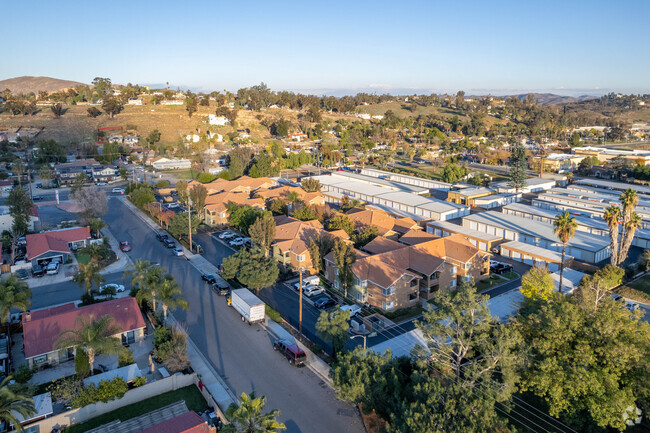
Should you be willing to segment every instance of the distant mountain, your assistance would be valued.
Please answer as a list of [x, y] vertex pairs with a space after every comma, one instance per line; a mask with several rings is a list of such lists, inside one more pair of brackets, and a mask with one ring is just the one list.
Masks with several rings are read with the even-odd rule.
[[598, 98], [597, 96], [583, 95], [575, 97], [573, 96], [564, 96], [555, 94], [547, 93], [528, 93], [524, 94], [514, 95], [521, 100], [525, 100], [528, 96], [528, 95], [532, 95], [537, 102], [542, 105], [562, 104], [569, 103], [575, 103]]
[[32, 92], [36, 94], [40, 91], [53, 92], [68, 88], [72, 88], [76, 86], [85, 84], [75, 81], [63, 80], [50, 77], [43, 77], [24, 76], [7, 79], [0, 81], [0, 91], [8, 88], [13, 93], [28, 93]]

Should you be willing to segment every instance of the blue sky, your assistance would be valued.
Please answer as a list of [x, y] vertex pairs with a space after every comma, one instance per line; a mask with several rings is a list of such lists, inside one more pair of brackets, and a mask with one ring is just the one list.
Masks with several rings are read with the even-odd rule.
[[264, 81], [274, 90], [284, 89], [319, 93], [368, 91], [401, 93], [422, 91], [454, 92], [462, 88], [468, 94], [508, 94], [531, 91], [548, 91], [560, 94], [601, 94], [610, 91], [650, 93], [650, 36], [648, 29], [650, 1], [516, 0], [340, 1], [190, 1], [60, 1], [0, 0], [5, 35], [0, 41], [0, 79], [24, 75], [47, 76], [89, 83], [96, 75], [110, 77], [114, 83], [169, 83], [173, 87], [232, 91]]

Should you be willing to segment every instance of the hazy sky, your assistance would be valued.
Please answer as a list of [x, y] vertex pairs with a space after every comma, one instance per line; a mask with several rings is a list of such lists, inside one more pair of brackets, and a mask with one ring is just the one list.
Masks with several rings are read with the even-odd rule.
[[207, 90], [234, 90], [264, 81], [271, 88], [314, 92], [343, 91], [421, 91], [452, 92], [462, 89], [469, 94], [508, 94], [525, 91], [548, 91], [560, 94], [601, 94], [610, 91], [650, 93], [650, 1], [514, 0], [465, 1], [461, 0], [387, 1], [380, 0], [224, 1], [140, 1], [0, 0], [3, 36], [0, 40], [0, 79], [26, 75], [55, 77], [89, 83], [96, 76], [110, 77], [114, 83], [169, 83], [173, 87]]

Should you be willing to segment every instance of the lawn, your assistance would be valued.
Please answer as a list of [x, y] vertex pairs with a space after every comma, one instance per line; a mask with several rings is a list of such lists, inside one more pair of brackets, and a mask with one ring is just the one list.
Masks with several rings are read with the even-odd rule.
[[646, 275], [624, 286], [620, 286], [613, 291], [627, 298], [632, 299], [638, 302], [650, 303], [650, 275]]
[[479, 292], [490, 288], [502, 283], [506, 282], [507, 280], [497, 275], [493, 274], [490, 277], [479, 281], [476, 285], [477, 289]]
[[81, 433], [108, 423], [117, 419], [124, 421], [144, 414], [178, 401], [184, 400], [189, 410], [194, 411], [202, 411], [207, 410], [208, 406], [197, 387], [193, 385], [189, 386], [165, 393], [159, 395], [96, 417], [84, 423], [71, 426], [66, 429], [66, 433]]
[[520, 276], [516, 273], [511, 271], [503, 274], [502, 273], [502, 277], [504, 277], [509, 280], [517, 279]]
[[80, 253], [76, 255], [77, 261], [81, 265], [89, 263], [91, 259], [90, 255], [85, 253]]

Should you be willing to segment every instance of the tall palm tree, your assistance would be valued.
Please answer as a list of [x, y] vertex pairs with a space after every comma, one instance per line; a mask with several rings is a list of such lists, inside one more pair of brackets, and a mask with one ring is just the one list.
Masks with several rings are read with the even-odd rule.
[[[31, 305], [31, 301], [32, 293], [27, 283], [19, 279], [13, 274], [0, 282], [0, 323], [5, 323], [9, 322], [11, 311], [13, 309], [19, 309], [25, 312]], [[10, 338], [11, 326], [8, 326], [8, 334]]]
[[621, 264], [626, 260], [628, 252], [634, 237], [636, 231], [641, 225], [641, 218], [639, 214], [635, 212], [632, 212], [628, 220], [624, 224], [624, 236], [621, 241], [621, 245], [619, 251], [618, 263]]
[[73, 276], [72, 281], [78, 284], [80, 288], [85, 289], [87, 293], [92, 293], [94, 285], [99, 289], [100, 284], [105, 281], [104, 276], [99, 273], [99, 264], [94, 260], [92, 260], [85, 264], [80, 264], [78, 272]]
[[226, 433], [275, 433], [279, 430], [286, 430], [285, 424], [277, 421], [279, 410], [273, 410], [266, 414], [262, 414], [266, 401], [265, 397], [256, 397], [254, 392], [249, 395], [245, 393], [241, 394], [239, 407], [233, 402], [226, 412], [226, 416], [230, 420], [230, 424], [224, 426], [223, 431]]
[[164, 320], [166, 320], [168, 308], [174, 310], [179, 307], [184, 310], [188, 310], [189, 303], [186, 299], [182, 297], [182, 289], [171, 275], [167, 275], [158, 288], [157, 293], [158, 297], [163, 309], [163, 314]]
[[55, 343], [55, 348], [60, 349], [65, 349], [70, 347], [74, 347], [78, 350], [84, 350], [88, 357], [91, 376], [93, 373], [95, 356], [99, 354], [106, 354], [115, 355], [119, 354], [123, 347], [120, 339], [114, 336], [122, 332], [121, 327], [115, 323], [113, 317], [107, 315], [95, 320], [92, 314], [88, 316], [79, 316], [76, 321], [76, 328], [62, 331]]
[[130, 283], [131, 287], [139, 289], [143, 288], [145, 284], [149, 270], [152, 266], [152, 262], [139, 259], [136, 259], [136, 262], [134, 264], [130, 264], [126, 266], [125, 271], [123, 275], [123, 280], [126, 280], [130, 278]]
[[564, 212], [558, 215], [556, 219], [553, 223], [554, 227], [554, 232], [562, 243], [563, 244], [562, 251], [562, 259], [560, 273], [560, 278], [558, 290], [560, 293], [562, 292], [563, 276], [565, 255], [566, 245], [570, 239], [574, 236], [577, 228], [577, 224], [574, 217], [572, 217], [568, 212]]
[[611, 206], [605, 209], [604, 218], [609, 228], [609, 232], [610, 240], [611, 248], [610, 246], [611, 252], [610, 263], [615, 266], [618, 265], [618, 252], [619, 248], [618, 244], [619, 232], [619, 224], [621, 217], [621, 209], [617, 206]]
[[298, 193], [295, 191], [289, 191], [286, 196], [287, 200], [290, 204], [290, 208], [293, 210], [294, 209], [296, 204], [300, 201], [300, 197]]
[[93, 231], [98, 239], [100, 236], [100, 232], [102, 228], [106, 227], [106, 223], [100, 218], [94, 218], [89, 221], [89, 226], [92, 233]]
[[13, 425], [17, 432], [23, 432], [24, 430], [16, 415], [19, 414], [24, 420], [29, 418], [36, 412], [32, 398], [13, 392], [9, 387], [8, 381], [12, 378], [7, 376], [0, 384], [0, 420]]
[[630, 188], [625, 191], [619, 198], [623, 206], [623, 218], [628, 219], [630, 218], [637, 204], [638, 204], [639, 198], [637, 194], [634, 190]]

